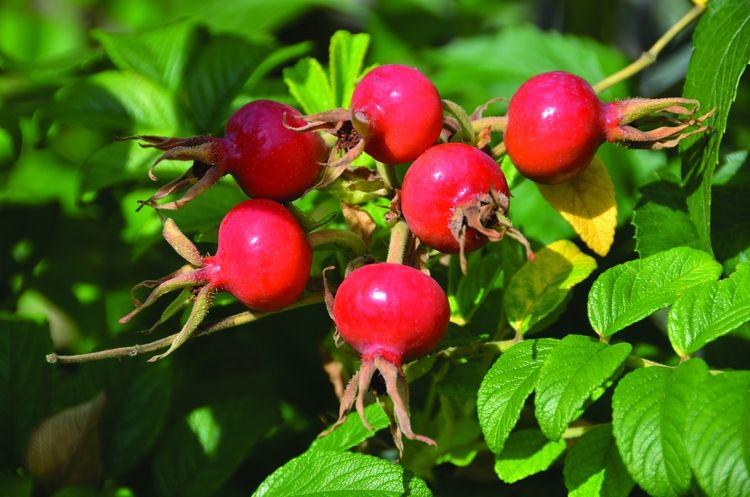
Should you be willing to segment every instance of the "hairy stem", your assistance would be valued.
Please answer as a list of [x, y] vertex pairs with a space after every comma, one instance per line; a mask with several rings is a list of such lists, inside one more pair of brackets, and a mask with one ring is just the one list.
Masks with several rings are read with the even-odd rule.
[[387, 258], [387, 263], [402, 263], [409, 243], [411, 239], [411, 233], [408, 227], [404, 221], [399, 221], [391, 228], [389, 248]]
[[696, 2], [694, 6], [679, 20], [672, 26], [645, 52], [635, 61], [622, 69], [604, 79], [593, 86], [595, 92], [599, 93], [633, 76], [655, 62], [659, 54], [670, 41], [685, 28], [703, 13], [706, 5], [702, 2]]
[[[111, 358], [126, 357], [133, 357], [169, 347], [180, 333], [176, 333], [161, 339], [148, 343], [110, 349], [78, 355], [67, 355], [49, 354], [45, 357], [49, 363], [79, 363]], [[259, 312], [247, 311], [230, 316], [208, 326], [200, 328], [190, 338], [209, 335], [217, 331], [228, 329], [252, 322], [267, 316], [288, 310], [305, 306], [318, 304], [323, 302], [323, 294], [312, 294], [302, 298], [290, 306], [280, 311], [270, 312]]]

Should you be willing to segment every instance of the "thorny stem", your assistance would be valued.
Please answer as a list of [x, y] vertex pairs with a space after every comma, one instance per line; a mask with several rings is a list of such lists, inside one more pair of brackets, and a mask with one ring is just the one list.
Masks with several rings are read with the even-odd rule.
[[[67, 355], [49, 354], [45, 357], [49, 363], [80, 363], [98, 360], [128, 356], [133, 357], [169, 347], [179, 333], [175, 333], [161, 339], [144, 344], [140, 344], [77, 355]], [[302, 298], [290, 306], [280, 311], [270, 312], [259, 312], [247, 311], [230, 316], [208, 326], [200, 328], [190, 338], [209, 335], [215, 332], [249, 323], [270, 315], [304, 306], [313, 305], [323, 302], [323, 294], [312, 294]]]
[[399, 221], [391, 228], [389, 248], [387, 258], [387, 263], [395, 263], [399, 264], [403, 263], [404, 256], [411, 238], [411, 233], [407, 225], [404, 221]]
[[594, 85], [593, 88], [597, 94], [629, 78], [655, 62], [659, 54], [670, 41], [686, 27], [702, 14], [705, 9], [705, 3], [696, 1], [694, 6], [679, 20], [664, 33], [646, 52], [642, 53], [638, 59], [627, 66]]

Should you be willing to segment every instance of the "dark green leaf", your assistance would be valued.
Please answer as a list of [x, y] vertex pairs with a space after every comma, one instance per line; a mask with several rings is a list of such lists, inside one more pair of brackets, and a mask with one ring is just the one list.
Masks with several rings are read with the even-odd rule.
[[54, 116], [65, 122], [79, 123], [91, 127], [123, 132], [134, 132], [146, 134], [175, 135], [180, 127], [178, 113], [172, 96], [162, 87], [148, 79], [133, 72], [117, 71], [105, 71], [73, 83], [61, 90], [57, 97], [58, 102], [54, 110]]
[[688, 289], [698, 284], [716, 280], [721, 272], [721, 265], [705, 252], [687, 247], [678, 247], [649, 257], [624, 263], [611, 268], [600, 275], [594, 283], [589, 294], [588, 307], [588, 316], [592, 326], [597, 333], [603, 336], [609, 336], [626, 327], [673, 303]]
[[603, 425], [591, 429], [582, 436], [568, 452], [565, 461], [564, 470], [565, 484], [569, 492], [569, 497], [627, 497], [630, 493], [634, 483], [623, 463], [617, 448], [612, 432], [612, 425]]
[[559, 439], [569, 424], [580, 416], [588, 403], [596, 399], [603, 393], [613, 377], [630, 353], [632, 348], [628, 343], [608, 345], [580, 335], [568, 335], [553, 349], [545, 360], [536, 383], [535, 413], [544, 434], [549, 438], [555, 440]]
[[538, 430], [529, 429], [515, 432], [510, 435], [502, 453], [495, 458], [495, 470], [501, 480], [507, 483], [512, 483], [545, 470], [551, 466], [565, 450], [566, 444], [564, 440], [556, 441], [550, 441]]
[[684, 363], [674, 369], [654, 367], [639, 369], [629, 374], [619, 382], [613, 397], [613, 430], [622, 459], [636, 482], [653, 497], [677, 497], [687, 493], [691, 484], [691, 475], [685, 438], [688, 415], [691, 412], [696, 390], [708, 375], [708, 368], [702, 361], [694, 359]]
[[480, 424], [488, 446], [495, 454], [501, 454], [511, 431], [518, 421], [526, 399], [534, 389], [540, 368], [559, 341], [552, 339], [540, 339], [536, 340], [525, 340], [513, 346], [498, 359], [485, 376], [477, 395], [477, 410]]
[[100, 41], [112, 62], [120, 69], [133, 71], [164, 85], [168, 89], [175, 90], [181, 82], [186, 68], [195, 30], [195, 21], [190, 20], [169, 24], [163, 27], [140, 33], [117, 33], [98, 30], [93, 31], [93, 36]]
[[688, 419], [686, 439], [690, 463], [700, 486], [710, 497], [739, 497], [750, 495], [750, 469], [746, 464], [747, 457], [743, 458], [742, 435], [743, 423], [747, 422], [747, 407], [750, 396], [750, 372], [728, 372], [706, 378], [698, 390], [697, 399], [690, 409]]
[[50, 412], [51, 366], [45, 361], [45, 355], [52, 352], [52, 345], [46, 325], [40, 322], [10, 315], [6, 313], [0, 313], [0, 421], [0, 448], [0, 467], [14, 467], [19, 464], [30, 432]]
[[700, 248], [700, 243], [695, 225], [688, 214], [684, 188], [667, 178], [644, 186], [641, 190], [642, 197], [633, 214], [632, 222], [635, 227], [636, 249], [642, 259], [662, 251], [681, 246]]
[[695, 352], [708, 343], [732, 331], [750, 320], [750, 264], [745, 263], [738, 266], [737, 270], [728, 278], [718, 281], [701, 284], [688, 290], [674, 305], [670, 310], [667, 325], [669, 337], [676, 352], [682, 356]]
[[0, 497], [32, 497], [33, 481], [30, 477], [3, 473], [0, 473]]
[[735, 98], [739, 81], [750, 59], [750, 12], [746, 0], [711, 0], [696, 29], [693, 39], [694, 51], [692, 55], [683, 93], [685, 97], [700, 100], [703, 112], [715, 109], [713, 116], [707, 123], [713, 128], [709, 138], [696, 143], [699, 139], [691, 140], [692, 147], [683, 164], [683, 182], [687, 184], [689, 213], [698, 231], [702, 249], [711, 251], [710, 227], [711, 221], [711, 189], [713, 173], [719, 158], [719, 151], [731, 105]]
[[266, 54], [263, 49], [238, 38], [228, 37], [216, 37], [201, 47], [191, 62], [191, 66], [185, 77], [184, 87], [189, 107], [198, 132], [205, 133], [220, 129], [234, 97], [238, 94], [253, 71]]
[[416, 497], [428, 497], [432, 495], [424, 482], [405, 470], [400, 466], [375, 457], [347, 452], [337, 452], [312, 450], [290, 461], [270, 475], [256, 490], [252, 497], [274, 497], [333, 496], [343, 493], [349, 495], [358, 495], [370, 497], [399, 497], [405, 495]]
[[167, 497], [177, 494], [188, 497], [202, 497], [212, 495], [240, 464], [258, 439], [267, 433], [278, 415], [269, 400], [253, 395], [248, 395], [217, 404], [196, 408], [174, 423], [158, 448], [154, 457], [154, 477], [158, 495]]

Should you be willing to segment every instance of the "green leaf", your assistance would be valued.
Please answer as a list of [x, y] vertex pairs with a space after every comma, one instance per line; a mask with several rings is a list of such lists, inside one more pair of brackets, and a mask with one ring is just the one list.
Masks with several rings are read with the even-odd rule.
[[347, 417], [343, 424], [327, 435], [321, 438], [316, 439], [310, 446], [310, 450], [339, 451], [344, 451], [356, 446], [365, 440], [371, 437], [378, 431], [389, 426], [389, 421], [387, 415], [380, 405], [376, 403], [370, 405], [365, 408], [365, 413], [368, 421], [375, 431], [371, 431], [365, 428], [357, 414], [353, 413]]
[[617, 448], [612, 432], [612, 425], [603, 425], [591, 429], [584, 434], [568, 452], [565, 461], [563, 474], [569, 497], [626, 497], [630, 494], [634, 483], [623, 463]]
[[725, 176], [719, 179], [720, 183], [715, 184], [713, 188], [712, 211], [712, 242], [717, 259], [724, 263], [725, 267], [732, 267], [739, 261], [750, 259], [750, 219], [744, 209], [738, 207], [744, 204], [750, 196], [750, 154], [743, 152], [732, 157], [727, 155], [727, 164], [719, 172], [725, 171], [728, 165], [734, 160], [741, 163], [738, 169], [732, 174], [728, 171], [729, 179]]
[[27, 476], [15, 475], [0, 473], [0, 496], [5, 497], [31, 497], [33, 488], [33, 479]]
[[105, 469], [108, 475], [115, 476], [124, 475], [133, 468], [152, 447], [163, 427], [170, 404], [171, 376], [167, 364], [159, 364], [155, 365], [133, 362], [133, 365], [115, 364], [116, 370], [108, 365], [107, 398], [102, 424], [102, 451]]
[[739, 497], [750, 495], [750, 466], [747, 466], [747, 453], [743, 459], [742, 434], [743, 423], [747, 423], [747, 408], [750, 397], [750, 372], [727, 372], [706, 378], [699, 390], [696, 401], [691, 407], [688, 422], [686, 439], [690, 462], [700, 487], [711, 497]]
[[232, 100], [238, 95], [243, 86], [256, 68], [266, 55], [266, 51], [241, 39], [227, 36], [213, 38], [201, 47], [191, 62], [191, 66], [185, 77], [184, 87], [188, 105], [198, 132], [204, 133], [220, 130], [228, 113]]
[[555, 440], [559, 439], [570, 423], [581, 415], [588, 404], [601, 396], [610, 384], [612, 379], [632, 350], [631, 345], [626, 343], [608, 345], [580, 335], [567, 335], [550, 353], [541, 369], [536, 383], [535, 406], [535, 414], [543, 433], [549, 438]]
[[319, 62], [315, 59], [308, 57], [302, 59], [292, 67], [285, 68], [283, 72], [283, 78], [291, 94], [300, 105], [305, 114], [312, 114], [336, 108], [335, 99], [327, 74]]
[[[125, 142], [115, 142], [108, 144], [94, 152], [81, 166], [80, 174], [79, 195], [98, 191], [104, 188], [132, 179], [141, 179], [146, 177], [148, 168], [154, 163], [160, 154], [158, 150], [140, 147], [134, 140]], [[146, 196], [139, 199], [149, 198]]]
[[501, 454], [511, 431], [517, 423], [526, 400], [535, 387], [540, 368], [558, 342], [554, 339], [542, 338], [544, 339], [525, 340], [516, 344], [500, 356], [487, 373], [478, 391], [477, 398], [477, 410], [480, 424], [489, 449], [496, 454]]
[[360, 495], [370, 497], [399, 497], [405, 495], [413, 497], [428, 497], [432, 495], [424, 482], [405, 470], [400, 466], [375, 457], [347, 452], [312, 450], [290, 461], [270, 475], [256, 490], [252, 497], [285, 497], [351, 495]]
[[178, 132], [180, 121], [173, 97], [162, 87], [150, 80], [133, 72], [117, 71], [104, 71], [74, 83], [62, 89], [56, 96], [57, 103], [54, 109], [54, 116], [64, 122], [78, 123], [94, 128], [101, 128], [114, 131], [133, 131], [138, 133], [172, 135]]
[[594, 330], [601, 336], [609, 336], [663, 308], [674, 303], [686, 290], [701, 283], [716, 280], [721, 272], [721, 265], [705, 252], [687, 247], [679, 247], [644, 258], [624, 263], [611, 268], [600, 275], [594, 283], [589, 294], [588, 305], [588, 316]]
[[524, 334], [555, 310], [565, 299], [572, 287], [587, 278], [596, 267], [596, 263], [593, 258], [583, 253], [569, 240], [560, 240], [550, 244], [536, 253], [536, 260], [532, 262], [527, 261], [514, 275], [510, 281], [504, 296], [503, 304], [511, 326], [520, 334]]
[[653, 497], [676, 497], [686, 494], [690, 488], [691, 474], [685, 440], [687, 421], [696, 390], [708, 374], [708, 368], [702, 361], [693, 359], [675, 368], [653, 367], [639, 369], [629, 374], [619, 382], [613, 397], [613, 431], [622, 459], [635, 481]]
[[367, 33], [352, 34], [344, 30], [338, 30], [331, 38], [329, 48], [330, 86], [336, 107], [350, 107], [352, 93], [362, 70], [364, 60], [370, 41], [370, 37]]
[[196, 27], [195, 21], [189, 20], [174, 23], [155, 29], [139, 33], [116, 33], [99, 30], [94, 30], [92, 34], [102, 45], [108, 56], [117, 67], [124, 70], [131, 70], [163, 85], [167, 88], [174, 91], [179, 85], [185, 72]]
[[538, 430], [529, 429], [515, 432], [509, 437], [502, 453], [495, 458], [495, 470], [500, 479], [507, 483], [513, 483], [527, 477], [545, 470], [551, 466], [565, 450], [566, 444], [564, 440], [556, 441], [550, 441]]
[[[497, 34], [460, 38], [429, 54], [433, 63], [438, 67], [433, 78], [436, 85], [445, 94], [456, 95], [461, 102], [468, 101], [467, 105], [477, 105], [483, 102], [475, 100], [485, 94], [510, 97], [523, 81], [542, 72], [564, 70], [578, 75], [590, 82], [594, 83], [615, 72], [626, 64], [626, 59], [620, 52], [586, 38], [543, 31], [533, 26], [510, 26]], [[626, 87], [621, 84], [603, 93], [604, 101], [626, 96]], [[502, 60], [503, 64], [488, 64], [492, 60]]]
[[664, 179], [649, 184], [641, 188], [641, 199], [633, 214], [632, 223], [635, 227], [636, 249], [641, 259], [678, 246], [686, 246], [700, 249], [700, 243], [695, 225], [688, 214], [685, 192], [683, 188], [677, 183], [668, 179]]
[[278, 415], [269, 400], [251, 394], [213, 405], [198, 407], [174, 423], [155, 453], [154, 460], [154, 478], [158, 495], [163, 496], [179, 495], [189, 497], [202, 497], [212, 495], [243, 461], [251, 448], [270, 429]]
[[669, 338], [676, 352], [682, 356], [694, 353], [708, 343], [732, 331], [750, 320], [750, 264], [746, 263], [738, 266], [737, 270], [728, 278], [714, 282], [710, 282], [691, 288], [674, 304], [669, 313], [667, 325]]
[[713, 128], [708, 140], [694, 139], [686, 143], [682, 150], [691, 149], [683, 162], [682, 174], [688, 195], [688, 204], [690, 215], [697, 229], [702, 249], [711, 251], [711, 193], [712, 177], [719, 158], [720, 145], [724, 134], [731, 105], [735, 98], [739, 81], [750, 59], [750, 11], [745, 0], [711, 0], [701, 18], [693, 37], [694, 50], [690, 61], [683, 93], [685, 97], [699, 100], [703, 111], [715, 109], [714, 116], [706, 123]]
[[[451, 276], [453, 280], [458, 279], [458, 284], [449, 285], [448, 297], [451, 307], [451, 318], [452, 322], [463, 325], [471, 321], [474, 314], [485, 301], [491, 292], [502, 287], [507, 271], [508, 251], [493, 250], [486, 252], [475, 252], [468, 255], [467, 262], [467, 269], [466, 274], [462, 274], [459, 268], [457, 259], [451, 268]], [[507, 248], [507, 244], [503, 243], [497, 246], [503, 245]]]
[[16, 467], [20, 462], [30, 432], [50, 411], [51, 366], [45, 361], [45, 355], [53, 350], [47, 326], [40, 322], [0, 312], [0, 417], [3, 421], [0, 425], [0, 447], [4, 447], [0, 454], [0, 467]]

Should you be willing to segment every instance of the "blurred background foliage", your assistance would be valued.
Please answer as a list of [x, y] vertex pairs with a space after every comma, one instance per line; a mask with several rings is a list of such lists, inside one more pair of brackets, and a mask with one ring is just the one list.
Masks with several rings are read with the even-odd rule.
[[[116, 320], [131, 308], [129, 289], [136, 282], [175, 270], [179, 261], [161, 241], [159, 216], [149, 209], [135, 213], [136, 200], [147, 197], [154, 187], [145, 175], [156, 154], [115, 138], [135, 134], [186, 136], [197, 133], [220, 134], [230, 112], [254, 98], [272, 98], [296, 105], [283, 81], [282, 70], [308, 55], [326, 61], [329, 37], [339, 28], [373, 35], [366, 63], [406, 63], [421, 68], [445, 96], [470, 109], [494, 96], [510, 97], [522, 81], [539, 72], [560, 69], [577, 73], [593, 83], [617, 70], [644, 50], [691, 6], [688, 0], [243, 0], [2, 0], [0, 7], [0, 302], [2, 326], [9, 331], [1, 350], [3, 372], [21, 372], [28, 388], [16, 391], [12, 374], [1, 375], [0, 495], [30, 496], [31, 480], [21, 468], [27, 435], [44, 417], [107, 392], [103, 410], [95, 416], [100, 429], [101, 460], [84, 470], [105, 486], [66, 486], [72, 475], [49, 475], [36, 489], [61, 496], [246, 495], [280, 465], [302, 452], [337, 411], [336, 400], [323, 368], [331, 326], [322, 306], [291, 311], [187, 345], [167, 361], [150, 366], [141, 358], [75, 366], [47, 366], [42, 357], [51, 350], [78, 353], [151, 339], [136, 332], [159, 317], [156, 310], [124, 327]], [[439, 452], [408, 445], [405, 466], [427, 480], [436, 495], [555, 495], [563, 492], [560, 470], [549, 471], [510, 487], [497, 481], [473, 420], [474, 392], [489, 364], [470, 364], [434, 372], [414, 382], [414, 405], [428, 405], [435, 391], [440, 405], [414, 414], [426, 433], [441, 433]], [[672, 153], [627, 150], [607, 144], [599, 152], [616, 185], [620, 223], [615, 246], [600, 268], [635, 257], [631, 214], [645, 185], [680, 171]], [[521, 254], [504, 242], [471, 261], [472, 267], [494, 263], [492, 276], [459, 282], [455, 267], [435, 274], [449, 289], [455, 305], [471, 308], [472, 322], [448, 335], [454, 341], [496, 330], [502, 320], [491, 293], [506, 282]], [[605, 91], [604, 100], [633, 96], [679, 95], [691, 52], [688, 31], [667, 47], [659, 62], [634, 79]], [[230, 178], [173, 215], [180, 227], [199, 241], [204, 252], [213, 251], [218, 221], [243, 195]], [[528, 181], [513, 190], [512, 218], [537, 245], [572, 236], [572, 231]], [[744, 77], [722, 146], [733, 153], [729, 167], [745, 163], [750, 145], [750, 81]], [[666, 343], [659, 319], [637, 325], [631, 335], [640, 355], [658, 357]], [[580, 285], [552, 333], [590, 330], [583, 311], [589, 284]], [[316, 191], [295, 204], [316, 219], [339, 209], [336, 198]], [[707, 348], [713, 366], [727, 367], [740, 364], [730, 337]], [[716, 253], [729, 265], [747, 256], [730, 247], [742, 233], [735, 231]], [[717, 195], [715, 222], [737, 219], [736, 206]], [[369, 452], [391, 458], [395, 455], [386, 433], [370, 441]], [[220, 299], [209, 320], [242, 310], [230, 300]], [[167, 162], [159, 169], [160, 181], [178, 175], [187, 165]], [[330, 251], [316, 254], [316, 270], [340, 257]], [[736, 183], [724, 186], [728, 193], [747, 191]], [[369, 206], [378, 215], [385, 209]]]

